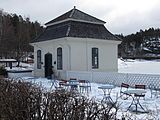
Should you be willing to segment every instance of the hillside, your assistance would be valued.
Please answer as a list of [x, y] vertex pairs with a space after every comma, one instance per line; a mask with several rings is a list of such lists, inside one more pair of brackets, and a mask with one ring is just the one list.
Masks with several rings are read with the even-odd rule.
[[15, 14], [7, 13], [0, 9], [0, 58], [13, 58], [18, 59], [25, 55], [27, 55], [31, 52], [33, 52], [33, 47], [28, 44], [33, 41], [34, 38], [38, 36], [42, 32], [44, 28], [40, 25], [40, 23], [36, 21], [32, 22], [29, 17], [23, 17], [20, 15]]
[[128, 36], [119, 35], [117, 36], [123, 39], [122, 43], [119, 46], [119, 56], [125, 58], [138, 58], [151, 59], [160, 58], [160, 29], [149, 28], [149, 29], [142, 31], [144, 30], [141, 30], [135, 34], [127, 35]]

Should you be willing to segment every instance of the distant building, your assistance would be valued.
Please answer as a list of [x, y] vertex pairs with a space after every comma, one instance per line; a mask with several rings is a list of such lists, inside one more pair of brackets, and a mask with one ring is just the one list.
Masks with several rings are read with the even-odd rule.
[[35, 62], [34, 71], [35, 76], [43, 76], [47, 77], [50, 74], [49, 70], [53, 65], [56, 72], [60, 72], [65, 74], [66, 71], [96, 71], [115, 72], [118, 70], [117, 57], [118, 52], [117, 51], [117, 45], [121, 43], [121, 40], [108, 31], [104, 26], [105, 22], [83, 12], [75, 8], [54, 19], [45, 24], [47, 26], [44, 32], [40, 36], [35, 39], [34, 43], [30, 43], [34, 46], [34, 58]]
[[10, 67], [11, 70], [13, 66], [14, 63], [14, 67], [16, 63], [17, 65], [17, 60], [13, 59], [0, 59], [0, 68], [2, 66], [6, 67]]

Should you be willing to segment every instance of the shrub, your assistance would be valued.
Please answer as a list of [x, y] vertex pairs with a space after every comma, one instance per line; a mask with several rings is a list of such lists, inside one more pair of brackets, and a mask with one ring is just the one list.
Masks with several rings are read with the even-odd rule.
[[116, 112], [118, 108], [116, 107], [116, 103], [111, 105], [108, 105], [105, 103], [98, 102], [93, 99], [89, 99], [77, 93], [73, 92], [69, 92], [62, 90], [57, 90], [50, 92], [45, 92], [42, 87], [40, 87], [34, 84], [27, 82], [8, 80], [1, 79], [0, 82], [0, 119], [7, 120], [61, 120], [93, 120], [97, 119], [102, 120], [108, 120], [115, 119], [116, 117]]
[[0, 75], [4, 75], [2, 76], [7, 77], [7, 72], [5, 68], [6, 67], [0, 66]]
[[30, 118], [37, 120], [37, 115], [35, 114], [39, 114], [40, 110], [39, 106], [40, 106], [42, 95], [40, 88], [36, 86], [34, 86], [30, 83], [18, 81], [12, 81], [0, 79], [0, 112], [1, 114], [0, 119], [7, 120], [26, 120]]

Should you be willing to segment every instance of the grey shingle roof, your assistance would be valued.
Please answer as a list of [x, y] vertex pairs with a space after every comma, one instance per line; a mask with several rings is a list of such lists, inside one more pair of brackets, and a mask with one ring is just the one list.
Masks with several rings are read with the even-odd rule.
[[74, 8], [74, 9], [71, 10], [56, 18], [50, 21], [45, 24], [46, 25], [57, 22], [70, 18], [76, 20], [80, 20], [88, 22], [91, 22], [104, 24], [107, 23], [99, 19], [85, 13], [79, 10]]
[[119, 39], [107, 30], [104, 25], [93, 24], [89, 23], [78, 22], [72, 21], [69, 21], [65, 22], [51, 26], [47, 27], [45, 31], [37, 38], [36, 38], [34, 42], [38, 42], [43, 41], [55, 39], [65, 37], [70, 37], [87, 38], [103, 39], [105, 40], [119, 40], [117, 41], [121, 40]]
[[104, 25], [91, 24], [79, 22], [72, 22], [70, 28], [69, 37], [73, 37], [88, 38], [102, 39], [111, 40], [117, 40], [117, 38], [106, 29]]
[[43, 33], [34, 40], [34, 42], [47, 41], [48, 40], [55, 39], [59, 38], [66, 37], [66, 35], [68, 28], [69, 23], [62, 23], [60, 24], [59, 24], [52, 26], [47, 27]]
[[[120, 39], [119, 38], [115, 36], [106, 29], [104, 25], [105, 22], [87, 14], [74, 8], [66, 13], [58, 17], [47, 23], [45, 24], [49, 24], [43, 33], [33, 41], [35, 42], [39, 42], [44, 41], [51, 40], [64, 37], [70, 37], [87, 38], [91, 38], [107, 40], [115, 40], [120, 41]], [[55, 23], [58, 22], [57, 24], [53, 24], [51, 23]], [[68, 18], [72, 18], [73, 19], [68, 19]]]

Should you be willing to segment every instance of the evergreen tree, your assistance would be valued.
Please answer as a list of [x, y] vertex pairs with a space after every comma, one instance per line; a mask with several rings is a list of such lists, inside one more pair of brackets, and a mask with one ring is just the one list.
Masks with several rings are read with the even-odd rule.
[[11, 58], [11, 57], [16, 59], [19, 61], [25, 55], [27, 56], [28, 53], [33, 52], [33, 47], [28, 44], [34, 41], [32, 40], [45, 30], [44, 29], [37, 21], [33, 22], [30, 21], [30, 18], [24, 18], [20, 15], [14, 14], [9, 14], [2, 11], [4, 10], [0, 10], [0, 57]]
[[[150, 29], [143, 30], [145, 31], [141, 30], [135, 34], [133, 34], [125, 36], [122, 38], [123, 40], [120, 46], [121, 46], [121, 49], [119, 49], [120, 54], [121, 52], [121, 57], [130, 58], [147, 58], [152, 57], [157, 58], [157, 55], [160, 54], [160, 29], [148, 28]], [[152, 54], [152, 56], [148, 56], [150, 55]]]

